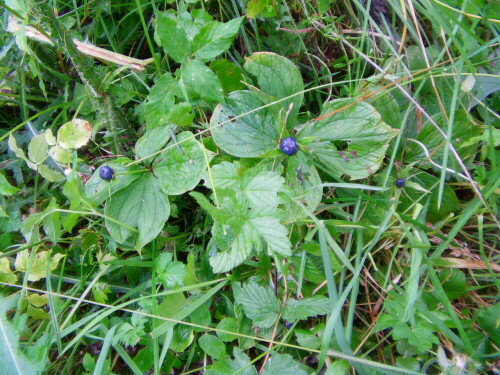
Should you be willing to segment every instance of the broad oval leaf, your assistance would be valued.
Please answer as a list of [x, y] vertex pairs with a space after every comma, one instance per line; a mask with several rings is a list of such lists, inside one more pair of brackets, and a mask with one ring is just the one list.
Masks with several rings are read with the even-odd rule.
[[[278, 143], [279, 137], [278, 124], [276, 119], [267, 108], [258, 109], [262, 106], [262, 101], [249, 91], [235, 91], [230, 94], [225, 104], [219, 104], [215, 109], [210, 122], [214, 141], [222, 149], [232, 155], [240, 157], [256, 157], [276, 148]], [[241, 117], [233, 118], [241, 115]]]
[[[298, 134], [298, 138], [309, 137], [315, 139], [308, 146], [312, 156], [321, 164], [325, 171], [336, 177], [345, 174], [354, 179], [366, 178], [379, 169], [384, 157], [390, 141], [399, 132], [382, 121], [379, 113], [370, 104], [363, 102], [356, 103], [353, 99], [339, 99], [325, 104], [321, 116], [326, 118], [305, 125]], [[348, 147], [343, 147], [346, 142]]]
[[177, 84], [170, 73], [166, 73], [159, 78], [151, 89], [147, 100], [144, 105], [144, 116], [148, 128], [153, 128], [168, 123], [168, 118], [171, 108], [174, 104], [175, 100], [173, 92], [173, 87]]
[[[286, 176], [286, 185], [285, 183], [286, 192], [293, 201], [302, 203], [311, 214], [320, 203], [322, 198], [323, 193], [322, 182], [317, 171], [312, 162], [302, 150], [299, 150], [296, 157], [291, 157], [287, 158]], [[301, 219], [307, 215], [303, 208], [292, 202], [285, 202], [286, 221], [290, 222]]]
[[277, 321], [280, 311], [280, 306], [279, 302], [271, 288], [262, 286], [253, 281], [249, 281], [246, 285], [241, 286], [237, 283], [233, 283], [233, 290], [236, 303], [242, 305], [245, 315], [251, 319], [255, 325], [261, 328], [269, 328]]
[[282, 99], [292, 95], [293, 97], [280, 103], [283, 108], [288, 111], [290, 104], [294, 105], [288, 117], [288, 127], [291, 128], [295, 125], [298, 113], [303, 100], [303, 96], [304, 86], [302, 77], [298, 69], [295, 64], [286, 58], [277, 54], [269, 52], [257, 52], [250, 56], [245, 63], [244, 68], [255, 77], [259, 88], [266, 94], [277, 99]]
[[217, 75], [204, 64], [198, 60], [192, 59], [194, 60], [189, 60], [182, 64], [181, 71], [181, 75], [182, 81], [190, 98], [196, 99], [200, 97], [208, 101], [218, 101], [223, 100], [224, 93], [221, 84]]
[[157, 16], [155, 33], [157, 38], [167, 54], [178, 63], [180, 63], [188, 56], [190, 49], [190, 43], [185, 32], [180, 23], [179, 23], [170, 15], [166, 13], [158, 13]]
[[205, 62], [213, 59], [228, 49], [238, 33], [239, 29], [244, 17], [240, 17], [224, 23], [213, 21], [205, 25], [194, 38], [191, 49], [193, 54], [200, 60]]
[[[135, 147], [135, 151], [137, 158], [142, 160], [146, 159], [151, 155], [160, 150], [170, 139], [173, 132], [173, 126], [166, 125], [164, 126], [159, 126], [146, 131], [144, 135], [137, 141]], [[146, 160], [146, 162], [151, 162], [151, 160]]]
[[200, 143], [196, 140], [191, 132], [182, 132], [176, 136], [166, 150], [159, 155], [153, 164], [153, 172], [158, 179], [160, 185], [164, 192], [170, 195], [178, 195], [192, 189], [199, 183], [206, 168], [206, 164], [204, 152]]
[[106, 218], [105, 222], [108, 230], [115, 240], [122, 243], [134, 232], [130, 229], [135, 227], [138, 231], [137, 246], [141, 248], [152, 240], [159, 234], [170, 214], [170, 205], [166, 195], [160, 188], [158, 180], [151, 173], [146, 173], [125, 188], [112, 195], [106, 204], [105, 211]]
[[129, 166], [125, 166], [132, 161], [127, 158], [118, 158], [100, 166], [108, 166], [112, 168], [114, 173], [113, 178], [108, 182], [99, 177], [99, 168], [97, 168], [93, 175], [86, 183], [84, 187], [84, 192], [87, 198], [95, 204], [98, 205], [102, 203], [112, 195], [122, 189], [126, 188], [133, 181], [140, 177], [140, 173], [136, 172], [137, 168], [135, 165]]
[[89, 122], [85, 120], [79, 119], [75, 119], [66, 123], [60, 127], [57, 133], [57, 140], [60, 146], [66, 149], [77, 149], [83, 146], [87, 143], [90, 138], [92, 132], [92, 128]]

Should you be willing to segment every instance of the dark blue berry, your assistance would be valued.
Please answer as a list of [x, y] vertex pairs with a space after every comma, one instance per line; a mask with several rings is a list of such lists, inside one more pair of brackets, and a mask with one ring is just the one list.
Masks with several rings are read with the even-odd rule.
[[401, 178], [400, 178], [395, 181], [395, 185], [400, 188], [404, 187], [405, 185], [405, 180]]
[[294, 323], [285, 321], [284, 324], [286, 329], [290, 329], [293, 325], [293, 324]]
[[297, 141], [293, 138], [292, 137], [288, 137], [283, 139], [280, 145], [281, 151], [287, 155], [291, 156], [295, 154], [296, 154], [298, 147]]
[[113, 175], [113, 169], [108, 166], [102, 166], [99, 171], [99, 175], [101, 179], [106, 180], [108, 181], [112, 179]]

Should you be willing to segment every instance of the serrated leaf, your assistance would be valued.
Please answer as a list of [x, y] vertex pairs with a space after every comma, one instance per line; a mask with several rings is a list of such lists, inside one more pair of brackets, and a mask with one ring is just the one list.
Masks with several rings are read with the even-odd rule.
[[236, 191], [248, 199], [251, 205], [255, 207], [265, 206], [266, 207], [277, 207], [280, 202], [278, 195], [282, 188], [284, 180], [278, 173], [269, 171], [258, 167], [254, 167], [246, 170], [242, 169], [238, 162], [228, 163], [230, 162], [224, 162], [212, 167], [211, 173], [212, 181], [207, 173], [204, 178], [206, 186], [213, 189], [230, 189]]
[[[310, 155], [318, 160], [326, 171], [336, 177], [346, 174], [353, 179], [366, 178], [379, 169], [384, 157], [390, 141], [399, 132], [382, 122], [380, 114], [368, 103], [362, 102], [354, 104], [352, 99], [340, 99], [325, 103], [321, 116], [328, 116], [323, 119], [305, 125], [298, 134], [298, 138], [307, 137], [314, 137], [314, 141], [309, 144]], [[343, 142], [348, 144], [347, 149], [340, 149]]]
[[[228, 317], [224, 317], [218, 324], [216, 328], [220, 330], [231, 332], [238, 332], [238, 321], [234, 318]], [[238, 336], [228, 333], [217, 331], [216, 332], [216, 333], [221, 340], [226, 342], [230, 342], [238, 338]]]
[[329, 299], [323, 296], [314, 296], [299, 300], [293, 299], [289, 299], [286, 303], [283, 310], [283, 319], [289, 322], [292, 322], [296, 320], [302, 320], [319, 315], [325, 315], [331, 312], [332, 309], [331, 304]]
[[195, 115], [192, 111], [193, 109], [191, 104], [186, 102], [183, 102], [176, 104], [171, 108], [170, 112], [167, 117], [167, 120], [173, 124], [181, 127], [185, 127], [191, 125], [194, 119]]
[[[39, 281], [47, 276], [47, 265], [50, 260], [50, 271], [53, 271], [57, 268], [60, 261], [65, 256], [57, 253], [52, 255], [51, 251], [39, 251], [33, 256], [31, 256], [28, 250], [23, 251], [18, 253], [16, 257], [15, 266], [16, 270], [27, 273], [28, 281]], [[32, 258], [30, 263], [30, 255]]]
[[6, 178], [1, 172], [0, 174], [0, 194], [5, 196], [9, 196], [14, 194], [19, 191], [19, 189], [11, 185]]
[[288, 158], [287, 162], [285, 191], [293, 201], [285, 204], [286, 221], [289, 222], [298, 220], [308, 215], [303, 209], [292, 202], [299, 202], [307, 208], [309, 212], [313, 212], [320, 203], [323, 195], [323, 188], [320, 186], [322, 182], [316, 169], [311, 160], [302, 150], [298, 150], [297, 157]]
[[121, 243], [125, 242], [129, 236], [134, 232], [129, 228], [137, 228], [138, 232], [137, 245], [139, 249], [151, 241], [159, 234], [170, 214], [170, 205], [166, 195], [161, 189], [157, 179], [151, 174], [145, 173], [138, 179], [134, 181], [125, 188], [112, 195], [106, 204], [105, 211], [106, 218], [105, 222], [108, 230], [115, 240]]
[[[132, 160], [125, 158], [118, 158], [104, 164], [97, 168], [91, 178], [86, 183], [84, 187], [84, 192], [86, 197], [95, 204], [99, 205], [118, 191], [124, 189], [131, 183], [140, 177], [142, 173], [134, 173], [137, 169], [136, 165], [126, 166]], [[99, 175], [99, 168], [103, 166], [108, 166], [113, 169], [114, 174], [112, 180], [108, 181], [102, 179]]]
[[48, 143], [47, 143], [45, 134], [38, 134], [33, 137], [30, 142], [28, 146], [28, 156], [31, 161], [37, 164], [43, 163], [47, 157]]
[[159, 281], [163, 283], [166, 288], [171, 288], [177, 285], [182, 285], [182, 283], [186, 274], [186, 267], [183, 263], [176, 261], [172, 261], [172, 256], [168, 253], [162, 253], [155, 261], [155, 269], [157, 273], [157, 277]]
[[288, 117], [287, 126], [290, 128], [295, 125], [298, 113], [303, 100], [303, 94], [304, 86], [302, 77], [299, 70], [294, 63], [284, 57], [274, 53], [268, 52], [258, 52], [251, 55], [247, 60], [243, 68], [255, 77], [258, 86], [265, 94], [278, 99], [282, 99], [294, 94], [298, 94], [278, 104], [288, 112], [290, 105], [294, 105]]
[[142, 137], [137, 140], [135, 147], [135, 153], [137, 158], [143, 160], [148, 164], [153, 160], [145, 158], [151, 155], [163, 148], [167, 143], [170, 139], [173, 132], [174, 127], [170, 125], [163, 125], [152, 128], [146, 131]]
[[[213, 138], [216, 144], [225, 151], [232, 155], [240, 157], [256, 157], [262, 155], [278, 146], [279, 133], [277, 120], [267, 108], [257, 109], [263, 106], [262, 101], [250, 91], [234, 91], [228, 97], [225, 104], [219, 104], [215, 109], [210, 122]], [[241, 115], [245, 115], [238, 118], [232, 118]]]
[[181, 78], [189, 97], [195, 99], [200, 97], [208, 101], [219, 101], [223, 100], [224, 93], [220, 82], [216, 74], [212, 71], [203, 63], [192, 58], [184, 63], [181, 68]]
[[238, 283], [232, 285], [236, 302], [242, 306], [246, 316], [250, 318], [257, 327], [264, 328], [269, 328], [277, 321], [280, 311], [280, 304], [271, 288], [262, 286], [253, 281], [251, 281], [241, 287]]
[[221, 251], [214, 256], [210, 258], [210, 263], [216, 273], [226, 272], [237, 266], [246, 260], [254, 247], [260, 252], [262, 248], [262, 238], [267, 243], [270, 254], [277, 253], [286, 256], [291, 255], [291, 245], [286, 227], [280, 223], [279, 219], [281, 215], [280, 211], [272, 207], [266, 208], [261, 207], [248, 210], [248, 207], [233, 204], [226, 209], [232, 213], [230, 224], [225, 226], [216, 222], [212, 231], [215, 239], [220, 247], [221, 242], [226, 244], [227, 250], [223, 247]]
[[433, 344], [438, 344], [439, 341], [430, 328], [428, 328], [424, 325], [425, 323], [417, 325], [416, 327], [411, 328], [408, 324], [400, 322], [393, 328], [392, 333], [393, 338], [397, 340], [403, 339], [407, 339], [410, 344], [416, 347], [419, 351], [424, 352], [431, 349]]
[[284, 354], [274, 353], [266, 363], [263, 370], [262, 375], [307, 375], [307, 372], [302, 369], [297, 361], [293, 360], [292, 356], [288, 354]]
[[85, 120], [79, 119], [75, 119], [66, 123], [59, 128], [57, 134], [57, 141], [60, 146], [65, 149], [69, 150], [73, 149], [77, 149], [85, 145], [89, 140], [91, 136], [92, 132], [92, 128], [89, 122]]
[[225, 345], [217, 336], [206, 334], [199, 338], [198, 342], [203, 351], [209, 355], [212, 358], [217, 360], [223, 358], [225, 355]]
[[[201, 144], [196, 140], [191, 132], [182, 132], [175, 137], [165, 151], [158, 155], [153, 165], [153, 173], [157, 176], [160, 185], [164, 192], [170, 195], [179, 195], [194, 188], [200, 181], [206, 166], [205, 156]], [[211, 156], [207, 154], [209, 161]]]
[[172, 87], [177, 84], [171, 74], [167, 72], [159, 78], [151, 89], [148, 96], [147, 100], [144, 105], [144, 117], [148, 128], [151, 129], [158, 126], [167, 125], [168, 123], [168, 116], [172, 107], [175, 102]]
[[242, 351], [238, 347], [234, 347], [233, 352], [234, 360], [226, 359], [221, 360], [217, 361], [204, 372], [204, 375], [233, 375], [237, 372], [242, 375], [257, 375], [257, 372], [254, 366], [250, 365], [250, 360], [248, 356]]
[[191, 48], [192, 55], [204, 62], [211, 60], [227, 50], [231, 45], [238, 32], [244, 17], [239, 17], [224, 23], [213, 21], [205, 25], [194, 38]]
[[155, 31], [159, 41], [167, 54], [178, 63], [181, 63], [189, 55], [190, 49], [190, 42], [187, 37], [186, 33], [182, 27], [182, 25], [165, 13], [157, 13], [156, 27]]

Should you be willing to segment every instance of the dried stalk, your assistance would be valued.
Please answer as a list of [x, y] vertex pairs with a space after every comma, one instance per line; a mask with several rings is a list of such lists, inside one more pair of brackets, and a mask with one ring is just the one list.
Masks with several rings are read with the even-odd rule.
[[[81, 53], [91, 57], [106, 61], [117, 65], [129, 67], [139, 71], [143, 71], [146, 65], [152, 62], [152, 58], [141, 60], [107, 50], [96, 46], [90, 43], [83, 42], [73, 38], [72, 40], [76, 47]], [[24, 26], [24, 29], [25, 34], [28, 38], [53, 45], [53, 42], [46, 36], [32, 26]], [[9, 21], [7, 27], [7, 31], [11, 33], [19, 32], [23, 27], [23, 25], [13, 17], [9, 17]]]

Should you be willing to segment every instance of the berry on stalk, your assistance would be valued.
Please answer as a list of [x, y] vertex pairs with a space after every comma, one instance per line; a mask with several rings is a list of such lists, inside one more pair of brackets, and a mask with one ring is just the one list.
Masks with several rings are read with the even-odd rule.
[[111, 180], [113, 176], [113, 169], [108, 166], [102, 166], [101, 168], [100, 166], [99, 174], [100, 178], [107, 181]]
[[280, 144], [280, 148], [283, 153], [290, 156], [296, 154], [298, 147], [297, 141], [294, 138], [290, 137], [286, 137], [288, 138], [284, 138]]

